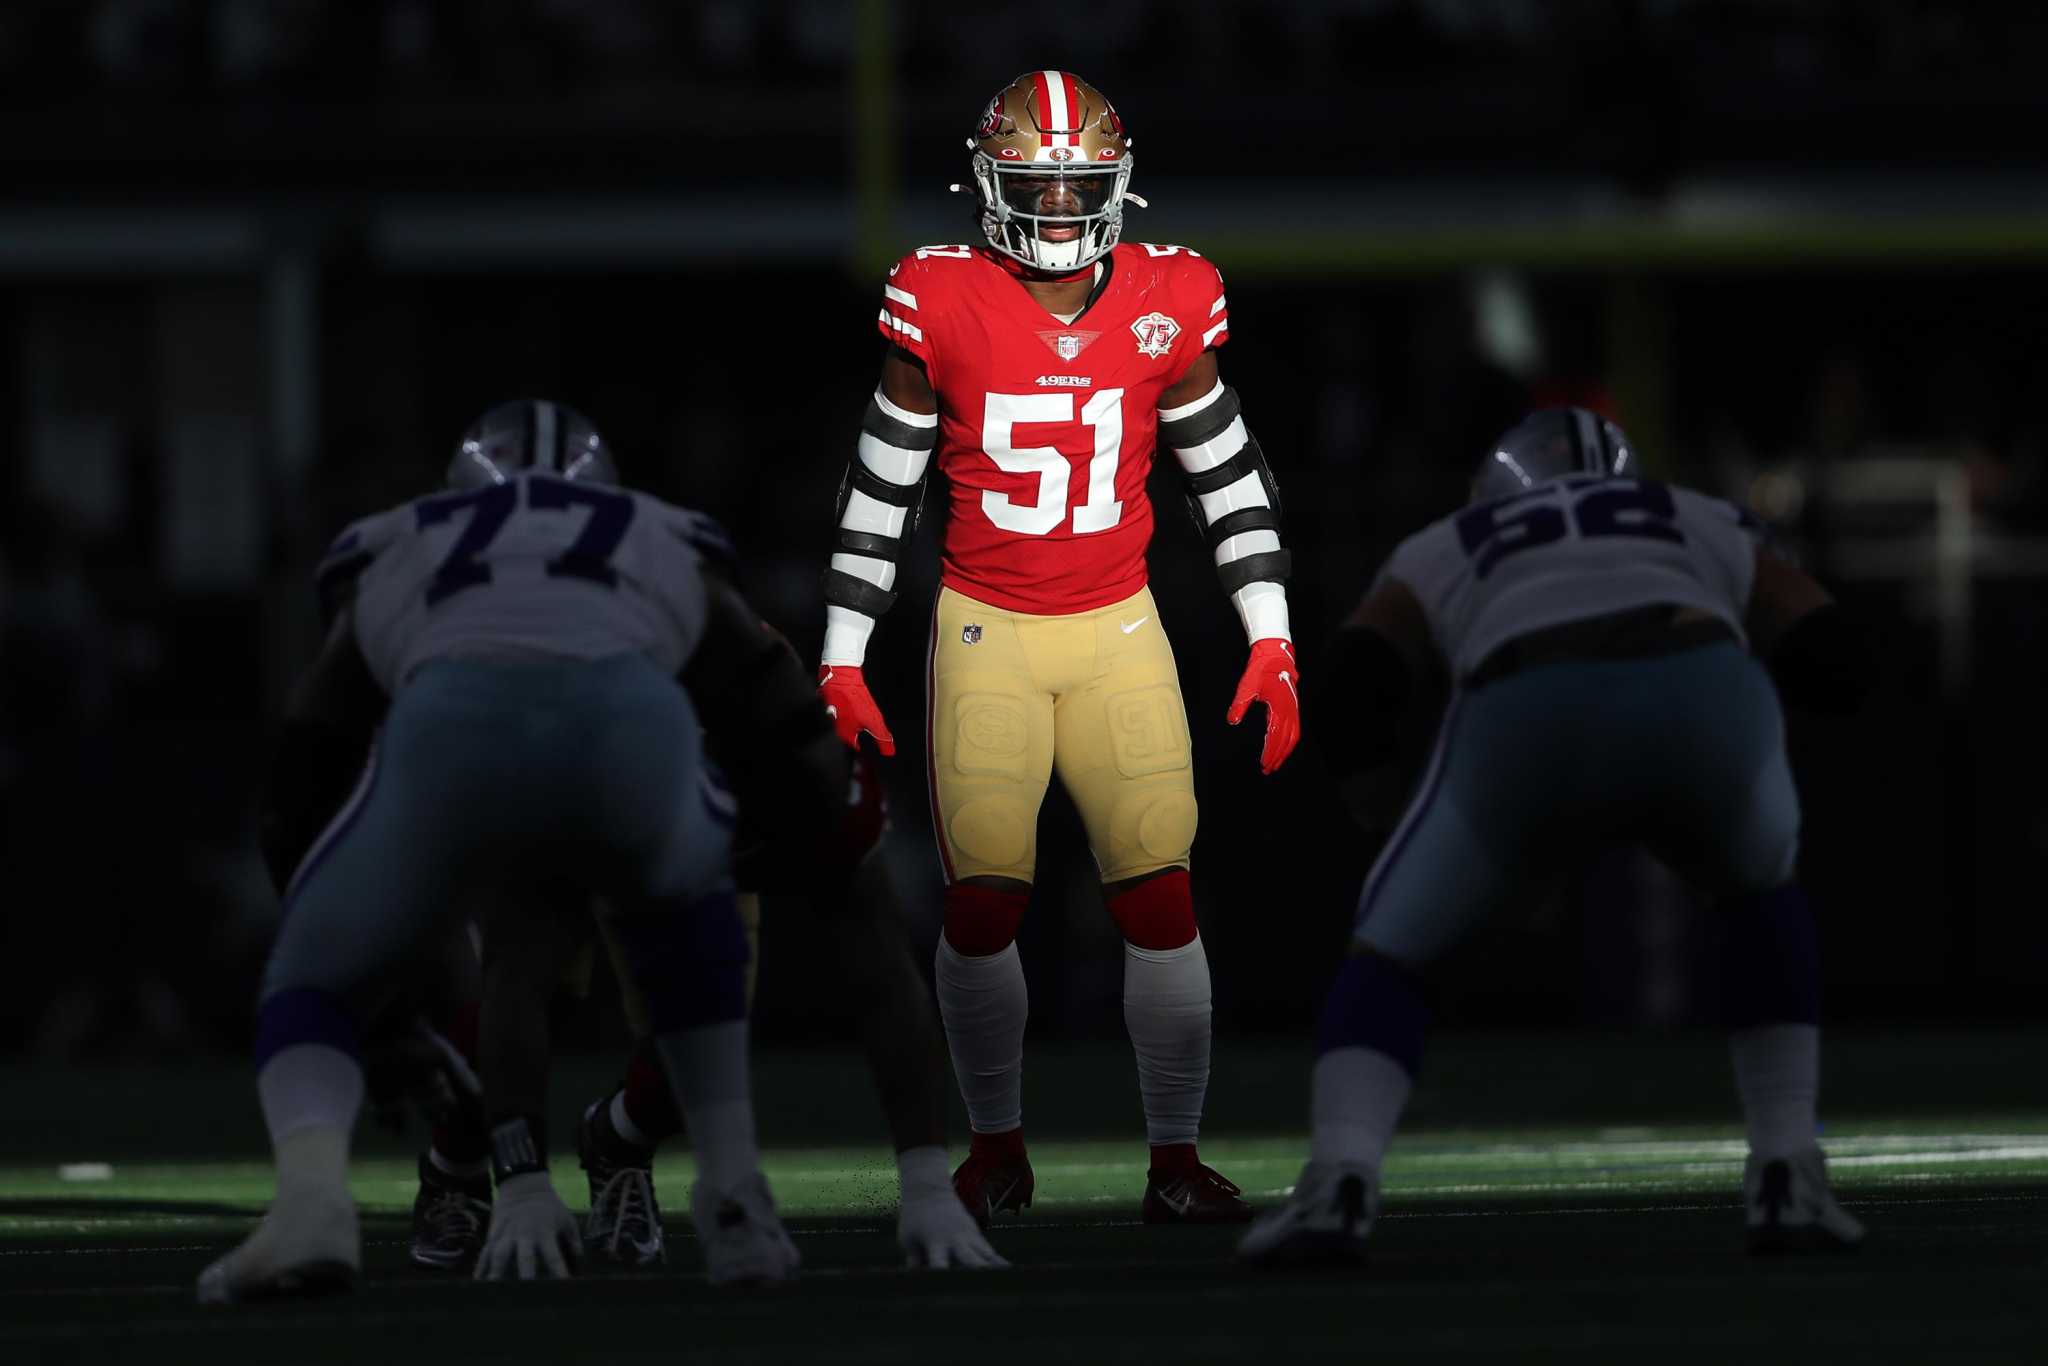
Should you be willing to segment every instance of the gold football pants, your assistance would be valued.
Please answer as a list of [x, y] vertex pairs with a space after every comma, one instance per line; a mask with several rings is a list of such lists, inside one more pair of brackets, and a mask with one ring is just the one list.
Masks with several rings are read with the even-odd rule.
[[1004, 611], [942, 586], [935, 604], [928, 684], [928, 749], [934, 818], [949, 881], [984, 875], [1031, 881], [1035, 870], [1037, 817], [1050, 777], [1056, 771], [1079, 812], [1105, 883], [1187, 864], [1197, 821], [1188, 727], [1174, 659], [1148, 588], [1110, 607], [1073, 615], [1042, 616]]

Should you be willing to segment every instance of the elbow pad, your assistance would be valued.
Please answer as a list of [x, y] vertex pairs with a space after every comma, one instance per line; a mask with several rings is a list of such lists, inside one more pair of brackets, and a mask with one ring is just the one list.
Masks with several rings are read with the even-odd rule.
[[1396, 759], [1399, 724], [1413, 692], [1413, 681], [1407, 665], [1391, 642], [1378, 631], [1363, 627], [1347, 627], [1334, 634], [1318, 654], [1319, 668], [1304, 679], [1304, 709], [1314, 714], [1315, 725], [1310, 730], [1331, 774], [1339, 778], [1384, 766]]
[[871, 398], [864, 415], [857, 450], [849, 462], [837, 497], [835, 552], [823, 579], [827, 603], [878, 618], [894, 604], [896, 575], [909, 548], [921, 511], [924, 482], [939, 433], [937, 415], [914, 413], [897, 406], [878, 391]]
[[1285, 582], [1291, 571], [1291, 554], [1280, 545], [1281, 503], [1277, 483], [1258, 443], [1244, 425], [1236, 391], [1219, 384], [1214, 397], [1161, 419], [1160, 440], [1174, 450], [1183, 472], [1188, 511], [1216, 559], [1218, 575], [1226, 593], [1233, 593], [1255, 581]]
[[1874, 684], [1875, 658], [1863, 628], [1832, 602], [1803, 615], [1777, 644], [1768, 664], [1786, 704], [1824, 715], [1845, 716], [1860, 710]]

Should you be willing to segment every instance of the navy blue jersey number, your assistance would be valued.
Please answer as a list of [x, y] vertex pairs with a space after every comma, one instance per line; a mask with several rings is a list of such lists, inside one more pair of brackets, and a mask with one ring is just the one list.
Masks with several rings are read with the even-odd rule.
[[1474, 576], [1484, 579], [1504, 556], [1562, 540], [1575, 528], [1583, 538], [1630, 537], [1684, 544], [1686, 539], [1676, 524], [1676, 504], [1665, 485], [1626, 479], [1597, 478], [1564, 480], [1511, 497], [1473, 506], [1459, 515], [1455, 524], [1464, 550], [1474, 559]]
[[1551, 500], [1554, 490], [1546, 488], [1475, 506], [1460, 514], [1455, 525], [1466, 553], [1475, 558], [1475, 576], [1484, 579], [1503, 556], [1560, 540], [1569, 532], [1565, 512]]
[[417, 505], [418, 525], [421, 529], [447, 521], [463, 510], [471, 510], [470, 519], [433, 575], [426, 590], [426, 604], [431, 607], [462, 589], [491, 581], [490, 568], [476, 559], [497, 535], [517, 505], [518, 484], [508, 483], [440, 495], [422, 500]]
[[591, 509], [581, 534], [563, 555], [547, 562], [546, 571], [551, 576], [584, 578], [609, 586], [616, 586], [617, 574], [608, 561], [624, 537], [637, 505], [631, 496], [594, 486], [534, 477], [528, 481], [528, 507], [538, 510], [565, 510], [578, 504]]
[[612, 490], [534, 476], [500, 484], [430, 497], [415, 504], [420, 529], [451, 520], [457, 513], [469, 509], [471, 517], [428, 583], [425, 600], [430, 607], [462, 589], [491, 582], [491, 567], [479, 560], [518, 506], [520, 488], [525, 487], [528, 510], [566, 510], [581, 505], [590, 511], [580, 535], [563, 554], [546, 563], [550, 576], [583, 578], [615, 587], [617, 575], [609, 562], [630, 525], [637, 504], [630, 495]]

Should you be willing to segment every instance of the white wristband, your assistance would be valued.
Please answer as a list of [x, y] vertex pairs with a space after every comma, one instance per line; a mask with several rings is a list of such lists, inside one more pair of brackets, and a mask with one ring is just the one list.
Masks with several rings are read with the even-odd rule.
[[1240, 616], [1248, 642], [1269, 638], [1291, 641], [1289, 615], [1284, 586], [1278, 582], [1262, 580], [1251, 583], [1232, 594], [1232, 601]]
[[876, 624], [876, 619], [864, 613], [836, 605], [828, 605], [826, 609], [826, 625], [820, 664], [848, 667], [862, 667], [869, 639]]
[[927, 1145], [901, 1151], [897, 1155], [901, 1201], [906, 1204], [920, 1198], [930, 1198], [938, 1194], [952, 1191], [947, 1149], [938, 1145]]

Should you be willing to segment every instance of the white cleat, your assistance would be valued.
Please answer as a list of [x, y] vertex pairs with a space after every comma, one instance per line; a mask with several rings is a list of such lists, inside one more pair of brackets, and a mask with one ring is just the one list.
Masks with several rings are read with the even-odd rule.
[[1287, 1202], [1279, 1208], [1257, 1218], [1238, 1244], [1238, 1258], [1256, 1266], [1275, 1267], [1355, 1265], [1364, 1258], [1366, 1240], [1379, 1208], [1379, 1175], [1364, 1164], [1310, 1162], [1305, 1166]]
[[361, 1266], [361, 1243], [357, 1209], [345, 1190], [289, 1196], [280, 1195], [254, 1232], [242, 1244], [206, 1268], [197, 1279], [197, 1298], [201, 1304], [229, 1304], [275, 1297], [323, 1295], [352, 1288]]
[[1744, 1184], [1748, 1246], [1752, 1253], [1843, 1251], [1856, 1247], [1866, 1235], [1864, 1225], [1840, 1207], [1829, 1186], [1823, 1152], [1816, 1146], [1782, 1158], [1760, 1161], [1753, 1153], [1745, 1163]]
[[795, 1281], [801, 1258], [777, 1214], [765, 1177], [757, 1172], [731, 1188], [714, 1190], [700, 1180], [692, 1192], [693, 1220], [703, 1250], [708, 1278], [712, 1285], [767, 1286]]

